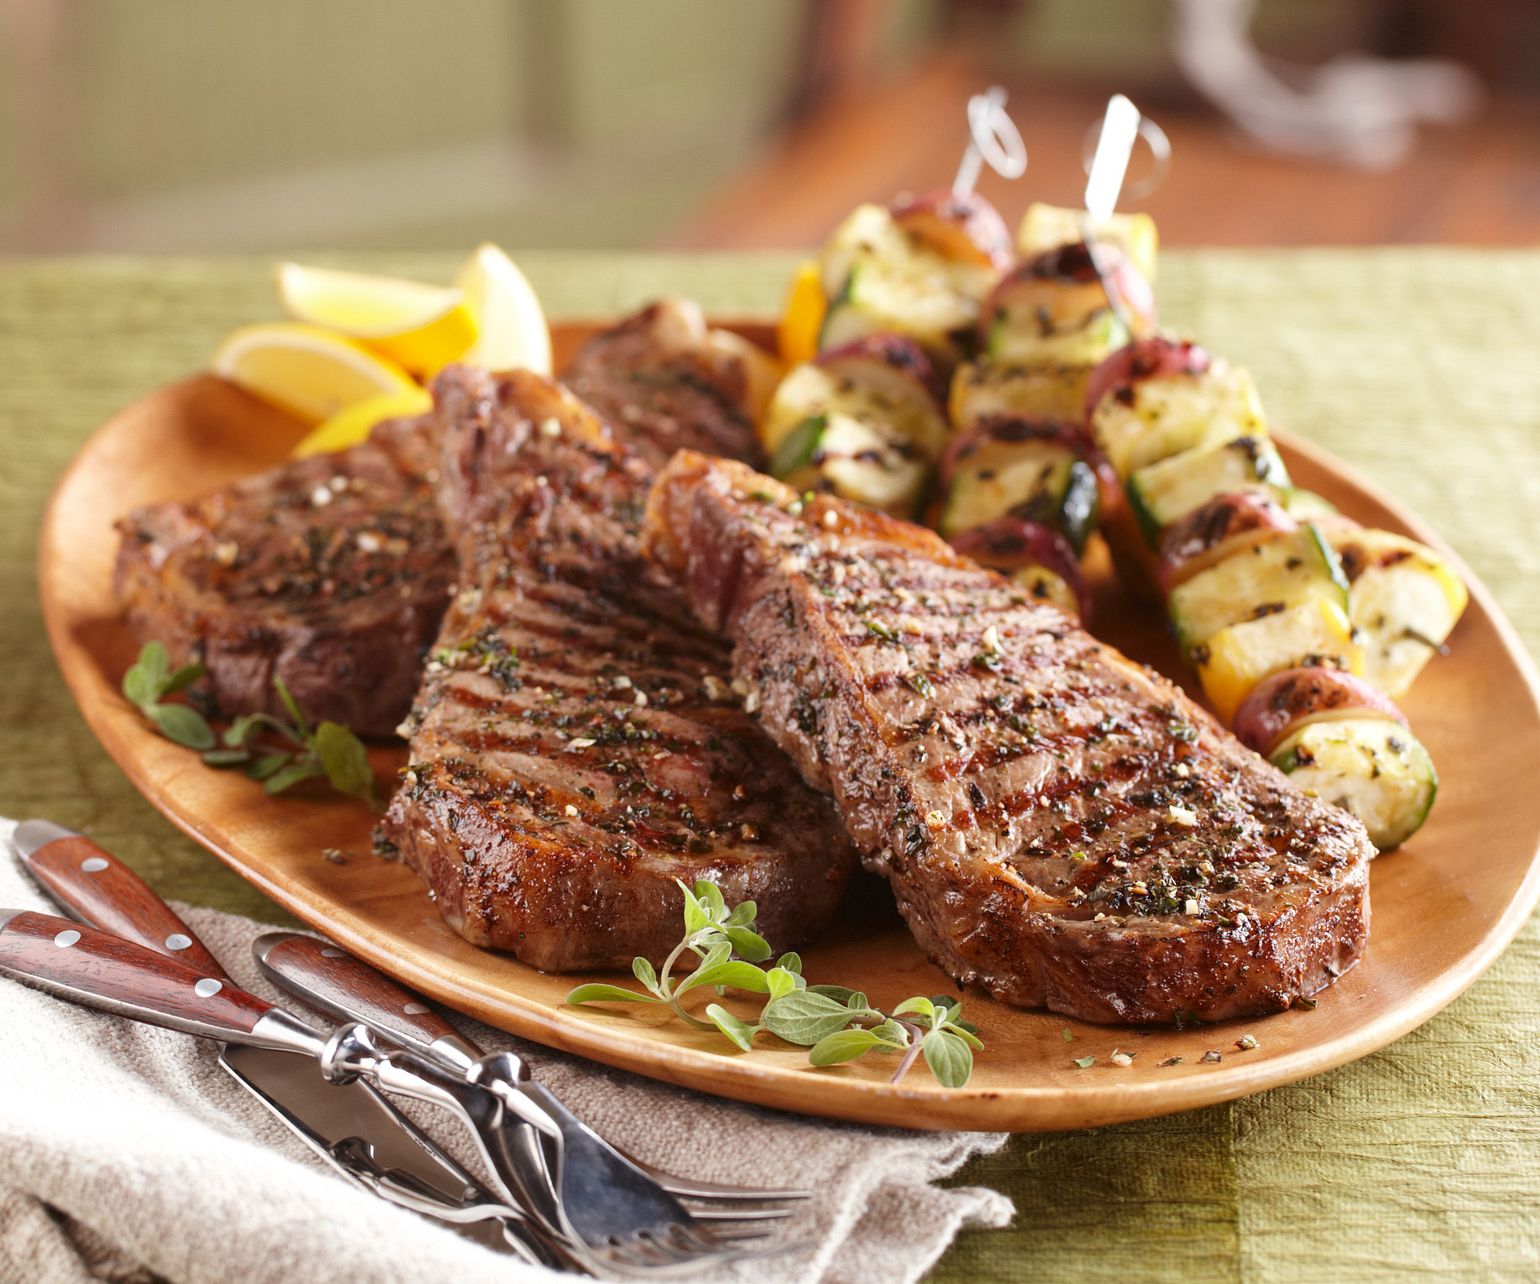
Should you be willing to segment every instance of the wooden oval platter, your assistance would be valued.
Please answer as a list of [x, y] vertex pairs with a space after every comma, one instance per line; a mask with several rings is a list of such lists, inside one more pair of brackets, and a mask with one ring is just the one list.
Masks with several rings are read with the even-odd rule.
[[[967, 1009], [987, 1041], [967, 1089], [946, 1091], [921, 1072], [890, 1085], [891, 1063], [873, 1058], [845, 1067], [814, 1071], [802, 1051], [772, 1042], [748, 1055], [646, 1009], [572, 1009], [562, 1004], [574, 978], [541, 974], [507, 956], [475, 949], [443, 925], [423, 886], [406, 868], [370, 854], [371, 813], [361, 804], [316, 796], [272, 799], [240, 774], [216, 772], [150, 731], [117, 690], [135, 648], [115, 609], [111, 587], [116, 518], [140, 503], [188, 495], [282, 460], [302, 431], [300, 426], [212, 376], [160, 389], [115, 416], [89, 442], [57, 486], [40, 539], [40, 580], [47, 627], [59, 664], [90, 727], [138, 788], [172, 821], [280, 904], [370, 962], [452, 1008], [551, 1047], [701, 1091], [798, 1112], [901, 1127], [1031, 1130], [1079, 1128], [1194, 1108], [1303, 1078], [1363, 1057], [1426, 1021], [1472, 983], [1511, 940], [1540, 897], [1539, 709], [1534, 668], [1487, 592], [1470, 577], [1471, 605], [1451, 640], [1452, 654], [1431, 664], [1403, 704], [1444, 781], [1431, 821], [1405, 848], [1377, 860], [1372, 873], [1372, 934], [1365, 959], [1307, 1010], [1181, 1031], [1097, 1027], [968, 996]], [[809, 978], [864, 988], [880, 1006], [953, 987], [917, 950], [879, 883], [862, 880], [853, 888], [843, 930], [802, 950]], [[1296, 483], [1321, 492], [1359, 520], [1440, 545], [1436, 534], [1319, 449], [1284, 438], [1282, 450]], [[1138, 658], [1188, 681], [1157, 610], [1126, 599], [1103, 573], [1094, 631]], [[558, 362], [595, 328], [575, 323], [556, 326]], [[372, 756], [383, 783], [405, 762], [402, 748], [380, 747]], [[1127, 1068], [1107, 1061], [1117, 1048], [1138, 1054]], [[733, 326], [764, 343], [768, 326]], [[1235, 1041], [1249, 1032], [1260, 1046], [1240, 1052]]]

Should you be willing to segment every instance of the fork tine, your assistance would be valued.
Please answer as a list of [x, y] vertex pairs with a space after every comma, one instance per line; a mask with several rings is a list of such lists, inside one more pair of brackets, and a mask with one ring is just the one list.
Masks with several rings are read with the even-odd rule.
[[692, 1180], [651, 1168], [646, 1168], [648, 1174], [674, 1196], [702, 1202], [746, 1202], [761, 1203], [800, 1202], [811, 1198], [811, 1191], [798, 1188], [777, 1188], [742, 1186]]
[[725, 1206], [709, 1206], [705, 1208], [688, 1208], [693, 1221], [714, 1223], [778, 1221], [791, 1217], [794, 1210], [783, 1207], [766, 1207], [762, 1208]]
[[756, 1226], [726, 1227], [714, 1230], [713, 1239], [716, 1243], [736, 1245], [769, 1239], [774, 1234], [772, 1230]]

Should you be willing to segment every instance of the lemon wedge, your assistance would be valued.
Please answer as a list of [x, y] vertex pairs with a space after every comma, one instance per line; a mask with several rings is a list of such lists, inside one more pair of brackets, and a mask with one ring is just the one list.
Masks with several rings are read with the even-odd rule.
[[478, 333], [474, 344], [462, 359], [495, 370], [523, 368], [548, 377], [552, 371], [552, 351], [548, 324], [536, 295], [523, 273], [502, 249], [491, 243], [483, 243], [469, 256], [456, 277], [456, 285], [478, 321]]
[[365, 440], [377, 425], [387, 420], [422, 415], [432, 409], [432, 395], [425, 389], [418, 388], [410, 392], [390, 393], [370, 398], [341, 410], [312, 429], [294, 449], [293, 456], [301, 457], [344, 450]]
[[417, 375], [430, 375], [463, 356], [477, 339], [477, 322], [471, 305], [462, 289], [429, 285], [404, 279], [307, 266], [290, 262], [277, 268], [277, 289], [284, 307], [297, 320], [355, 338]]
[[211, 363], [213, 371], [257, 396], [314, 425], [346, 408], [385, 394], [404, 394], [421, 389], [398, 364], [373, 352], [357, 342], [308, 324], [272, 323], [242, 327], [229, 335], [216, 352]]

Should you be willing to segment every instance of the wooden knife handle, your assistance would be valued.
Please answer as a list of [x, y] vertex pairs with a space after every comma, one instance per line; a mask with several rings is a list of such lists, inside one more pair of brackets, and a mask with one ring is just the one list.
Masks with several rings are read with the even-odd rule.
[[296, 933], [274, 932], [261, 936], [252, 947], [259, 965], [265, 973], [296, 994], [339, 1017], [362, 1022], [398, 1042], [426, 1051], [441, 1040], [464, 1046], [473, 1061], [480, 1053], [463, 1041], [451, 1025], [421, 999], [380, 972], [340, 948], [310, 936]]
[[57, 838], [23, 857], [28, 869], [52, 897], [92, 926], [183, 962], [204, 976], [227, 979], [222, 967], [173, 910], [135, 873], [120, 860], [82, 834]]
[[232, 982], [136, 944], [71, 920], [27, 910], [0, 911], [0, 971], [85, 1006], [196, 1035], [245, 1042], [272, 1005], [237, 988]]

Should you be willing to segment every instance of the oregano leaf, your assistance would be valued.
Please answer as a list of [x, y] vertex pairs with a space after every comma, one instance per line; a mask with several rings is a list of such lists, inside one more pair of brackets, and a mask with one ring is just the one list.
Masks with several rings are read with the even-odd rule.
[[248, 751], [242, 748], [219, 748], [206, 751], [202, 755], [202, 760], [208, 767], [223, 768], [244, 765], [250, 761], [250, 755]]
[[969, 1029], [959, 1024], [949, 1022], [941, 1028], [948, 1033], [960, 1039], [975, 1051], [981, 1051], [984, 1045], [980, 1039]]
[[752, 900], [746, 900], [736, 905], [723, 922], [729, 927], [751, 927], [757, 917], [757, 904]]
[[308, 722], [288, 687], [281, 677], [275, 674], [272, 680], [272, 685], [280, 700], [302, 737], [308, 738], [309, 730]]
[[692, 936], [709, 925], [709, 917], [696, 894], [680, 880], [676, 880], [684, 895], [684, 904], [683, 911], [686, 936]]
[[808, 992], [832, 999], [843, 1006], [847, 1006], [850, 999], [857, 996], [858, 992], [847, 987], [825, 984], [807, 985]]
[[183, 704], [155, 704], [146, 709], [145, 713], [166, 737], [176, 743], [188, 748], [201, 751], [214, 748], [216, 741], [214, 734], [205, 719], [194, 710]]
[[853, 1013], [841, 1002], [808, 989], [796, 991], [767, 1004], [763, 1017], [764, 1024], [771, 1032], [790, 1043], [812, 1047], [829, 1035], [850, 1025]]
[[861, 1028], [851, 1028], [837, 1031], [823, 1038], [810, 1049], [809, 1060], [812, 1065], [820, 1067], [851, 1061], [878, 1046], [880, 1041], [873, 1031]]
[[749, 963], [738, 961], [729, 961], [698, 969], [687, 977], [675, 990], [676, 994], [700, 985], [724, 986], [756, 993], [767, 993], [769, 988], [765, 972]]
[[744, 1052], [751, 1051], [753, 1036], [759, 1027], [750, 1025], [715, 1003], [706, 1006], [705, 1013], [722, 1033]]
[[935, 1029], [929, 1032], [922, 1041], [921, 1052], [929, 1068], [939, 1083], [948, 1088], [960, 1088], [965, 1086], [971, 1076], [973, 1059], [972, 1052], [966, 1043], [946, 1030]]
[[576, 1005], [592, 1002], [617, 1002], [656, 1003], [662, 1001], [652, 995], [644, 994], [615, 985], [602, 983], [588, 983], [576, 987], [567, 994], [565, 1004]]
[[372, 803], [374, 799], [374, 777], [364, 745], [351, 730], [335, 722], [323, 721], [315, 731], [315, 749], [321, 765], [329, 781], [338, 792]]
[[726, 919], [727, 911], [723, 894], [717, 884], [708, 880], [698, 880], [694, 887], [695, 894], [708, 916], [709, 921], [719, 923]]
[[125, 672], [121, 685], [122, 693], [128, 701], [148, 714], [148, 709], [153, 706], [158, 696], [158, 683], [141, 664], [135, 664]]
[[801, 979], [796, 973], [790, 972], [780, 965], [766, 971], [767, 991], [772, 1002], [800, 988]]
[[164, 645], [158, 641], [150, 641], [141, 648], [136, 666], [142, 670], [150, 683], [157, 699], [162, 692], [162, 685], [169, 673], [169, 660], [168, 653]]
[[264, 791], [271, 796], [285, 791], [299, 783], [323, 774], [323, 769], [319, 763], [312, 759], [294, 759], [270, 774], [263, 781]]
[[653, 994], [659, 994], [659, 986], [656, 972], [651, 962], [646, 957], [638, 956], [633, 959], [632, 968], [634, 976]]
[[207, 670], [201, 662], [192, 662], [180, 668], [165, 678], [160, 685], [161, 696], [177, 693], [184, 689], [203, 676]]
[[725, 926], [723, 930], [733, 949], [742, 958], [751, 962], [762, 962], [771, 956], [772, 950], [767, 941], [749, 928], [741, 926]]
[[935, 1016], [935, 1006], [931, 999], [919, 996], [904, 1000], [893, 1009], [892, 1015], [899, 1016], [910, 1014], [918, 1015], [928, 1021]]
[[252, 779], [261, 781], [265, 780], [293, 761], [293, 754], [280, 752], [261, 755], [254, 759], [247, 768], [246, 774]]

